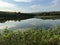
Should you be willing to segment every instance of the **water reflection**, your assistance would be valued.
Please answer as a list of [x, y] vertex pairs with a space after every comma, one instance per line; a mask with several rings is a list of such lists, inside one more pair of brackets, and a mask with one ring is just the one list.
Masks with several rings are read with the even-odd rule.
[[35, 27], [38, 28], [43, 28], [41, 27], [48, 28], [52, 28], [56, 25], [60, 26], [60, 19], [54, 19], [56, 20], [49, 19], [43, 20], [43, 19], [31, 18], [32, 19], [27, 19], [19, 21], [17, 19], [16, 21], [14, 20], [10, 21], [12, 20], [8, 21], [4, 22], [6, 23], [0, 23], [0, 30], [5, 28], [8, 27], [8, 29], [12, 30], [17, 29], [22, 29]]
[[[9, 17], [11, 18], [0, 18], [0, 23], [5, 23], [7, 21], [19, 21], [29, 19], [31, 18], [18, 18], [20, 17], [16, 18], [15, 17], [13, 18]], [[58, 17], [52, 17], [54, 18], [48, 17], [36, 17], [36, 18], [45, 20], [49, 19], [49, 20], [53, 19], [51, 20], [57, 20], [55, 19], [59, 20], [60, 18]]]

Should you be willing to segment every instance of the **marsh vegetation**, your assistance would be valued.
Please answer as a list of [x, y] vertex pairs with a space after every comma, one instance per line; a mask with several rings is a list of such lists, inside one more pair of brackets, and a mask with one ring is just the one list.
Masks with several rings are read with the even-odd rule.
[[57, 29], [47, 29], [49, 30], [43, 29], [26, 29], [28, 30], [24, 31], [23, 32], [18, 30], [10, 31], [7, 29], [6, 29], [1, 32], [0, 33], [0, 45], [60, 45], [60, 28], [55, 28]]
[[[47, 12], [35, 13], [27, 13], [13, 12], [1, 12], [0, 10], [0, 28], [4, 28], [4, 26], [8, 26], [12, 28], [19, 26], [18, 28], [22, 28], [23, 26], [26, 27], [29, 29], [23, 29], [25, 30], [21, 29], [19, 30], [20, 29], [15, 29], [11, 30], [7, 29], [3, 29], [2, 32], [0, 29], [0, 45], [60, 45], [60, 11], [56, 11], [55, 13], [55, 11], [51, 12]], [[54, 25], [55, 26], [55, 24], [59, 25], [55, 27], [53, 28], [54, 27], [50, 28], [48, 27]], [[35, 28], [29, 28], [27, 27], [31, 26], [32, 27], [31, 25], [35, 26], [34, 27]], [[41, 28], [42, 26], [47, 26], [45, 27], [49, 29]], [[35, 18], [33, 19], [28, 19], [30, 18]], [[38, 19], [35, 19], [36, 18]], [[28, 20], [25, 20], [26, 19]], [[51, 19], [53, 20], [50, 20]], [[22, 20], [24, 21], [21, 21]], [[18, 21], [20, 22], [17, 22]], [[37, 26], [38, 25], [40, 26]]]

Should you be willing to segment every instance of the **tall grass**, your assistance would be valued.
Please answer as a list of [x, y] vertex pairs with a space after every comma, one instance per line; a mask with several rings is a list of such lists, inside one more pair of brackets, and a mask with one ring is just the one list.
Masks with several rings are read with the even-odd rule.
[[25, 31], [13, 30], [15, 31], [10, 31], [7, 29], [3, 30], [0, 34], [0, 45], [60, 45], [60, 28], [55, 28], [57, 29], [47, 29], [49, 30], [43, 29], [37, 29], [39, 30], [35, 29], [28, 29]]

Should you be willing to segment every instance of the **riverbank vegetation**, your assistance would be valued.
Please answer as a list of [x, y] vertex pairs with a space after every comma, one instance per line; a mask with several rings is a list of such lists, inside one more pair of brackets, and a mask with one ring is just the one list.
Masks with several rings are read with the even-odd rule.
[[47, 29], [49, 30], [43, 29], [35, 29], [37, 30], [33, 29], [29, 29], [25, 31], [13, 30], [12, 32], [10, 29], [10, 31], [7, 29], [6, 29], [1, 32], [0, 33], [0, 45], [60, 45], [60, 28], [56, 28], [58, 29]]
[[58, 11], [46, 12], [34, 13], [26, 13], [14, 12], [4, 12], [0, 11], [0, 19], [13, 19], [17, 18], [24, 19], [38, 17], [36, 16], [43, 17], [51, 17], [49, 18], [54, 17], [60, 17], [60, 11]]
[[19, 21], [24, 19], [35, 18], [48, 19], [60, 19], [60, 11], [47, 12], [34, 13], [26, 13], [14, 12], [4, 12], [0, 11], [0, 23], [3, 23], [7, 21], [12, 20], [17, 21], [18, 20]]

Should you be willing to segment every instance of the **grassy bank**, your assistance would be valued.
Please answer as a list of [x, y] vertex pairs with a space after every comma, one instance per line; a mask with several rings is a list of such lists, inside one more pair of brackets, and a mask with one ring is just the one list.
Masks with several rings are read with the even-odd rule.
[[29, 29], [23, 32], [15, 30], [16, 31], [10, 31], [6, 29], [1, 32], [0, 35], [0, 45], [60, 45], [60, 28], [56, 28], [58, 29], [47, 29], [49, 30], [41, 29], [39, 30]]

